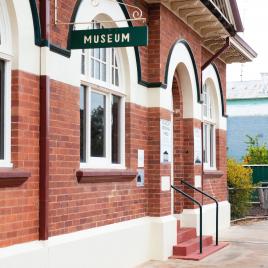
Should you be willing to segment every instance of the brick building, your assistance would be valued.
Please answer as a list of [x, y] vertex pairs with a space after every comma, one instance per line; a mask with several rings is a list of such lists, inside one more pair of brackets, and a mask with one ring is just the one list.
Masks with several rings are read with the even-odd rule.
[[[203, 204], [203, 234], [215, 233], [215, 207], [209, 200], [190, 190], [180, 183], [181, 178], [219, 199], [220, 219], [220, 229], [228, 227], [230, 220], [230, 206], [227, 200], [226, 181], [226, 118], [225, 111], [226, 63], [251, 61], [257, 54], [236, 34], [244, 30], [235, 0], [143, 1], [123, 1], [51, 0], [0, 0], [0, 119], [0, 267], [132, 267], [151, 259], [165, 259], [172, 255], [172, 248], [176, 244], [178, 219], [181, 227], [198, 227], [199, 209], [190, 202], [171, 190], [170, 183], [185, 191]], [[149, 29], [149, 46], [119, 48], [70, 50], [71, 29], [130, 27], [142, 25], [141, 21], [129, 21], [136, 15], [137, 7], [141, 10]]]

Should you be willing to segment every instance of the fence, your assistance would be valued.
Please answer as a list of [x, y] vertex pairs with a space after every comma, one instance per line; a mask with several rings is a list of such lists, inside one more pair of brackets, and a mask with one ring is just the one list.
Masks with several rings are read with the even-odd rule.
[[267, 185], [253, 187], [249, 189], [235, 188], [229, 188], [229, 201], [231, 205], [231, 216], [232, 220], [249, 216], [268, 216], [268, 182]]
[[252, 169], [253, 173], [252, 175], [253, 179], [253, 183], [256, 184], [261, 184], [263, 182], [267, 182], [268, 184], [268, 165], [244, 165], [244, 167], [248, 167]]

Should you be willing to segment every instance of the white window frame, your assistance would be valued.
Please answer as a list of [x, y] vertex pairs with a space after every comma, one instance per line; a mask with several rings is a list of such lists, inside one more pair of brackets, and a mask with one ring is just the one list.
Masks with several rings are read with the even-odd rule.
[[[204, 169], [207, 170], [216, 170], [216, 132], [215, 113], [215, 109], [213, 100], [211, 92], [211, 90], [206, 83], [203, 86], [203, 95], [204, 99], [203, 108], [203, 144], [204, 148], [203, 149], [203, 153]], [[209, 135], [205, 135], [205, 128], [206, 126], [208, 130], [207, 133]], [[205, 150], [207, 153], [207, 161], [205, 161]], [[211, 130], [212, 128], [212, 132], [213, 138], [212, 136], [213, 141], [211, 143]], [[212, 156], [211, 154], [211, 144], [213, 149]], [[208, 146], [205, 148], [206, 144]], [[206, 112], [205, 114], [205, 110], [206, 108]], [[211, 166], [211, 162], [213, 163]], [[205, 140], [206, 137], [206, 142]]]
[[[105, 88], [96, 87], [96, 85], [88, 84], [83, 83], [82, 86], [86, 87], [86, 92], [85, 96], [86, 100], [86, 143], [85, 147], [86, 151], [86, 157], [85, 162], [81, 162], [80, 165], [81, 168], [104, 168], [125, 169], [125, 95]], [[91, 96], [91, 92], [95, 92], [102, 95], [106, 96], [105, 109], [106, 107], [105, 114], [106, 119], [105, 122], [105, 157], [91, 157], [91, 115], [90, 110]], [[120, 143], [119, 147], [120, 149], [119, 153], [120, 159], [120, 163], [116, 164], [112, 162], [112, 142], [111, 138], [112, 132], [111, 116], [112, 102], [112, 94], [120, 97], [119, 113], [120, 115], [119, 137]]]
[[[124, 86], [124, 77], [122, 68], [121, 60], [122, 56], [119, 49], [112, 48], [106, 48], [106, 81], [96, 79], [91, 76], [91, 50], [89, 49], [85, 50], [85, 74], [81, 74], [81, 86], [86, 87], [86, 95], [85, 93], [86, 103], [86, 143], [85, 147], [86, 153], [85, 162], [80, 162], [80, 168], [94, 168], [101, 169], [105, 168], [110, 169], [125, 169], [125, 100], [126, 98]], [[106, 120], [105, 149], [106, 157], [91, 157], [91, 115], [90, 110], [91, 96], [91, 92], [95, 92], [106, 96]], [[120, 97], [119, 113], [120, 115], [119, 122], [119, 146], [120, 150], [119, 153], [120, 163], [116, 164], [112, 162], [112, 142], [111, 138], [112, 132], [111, 115], [111, 108], [112, 95]], [[112, 84], [112, 68], [115, 68], [112, 64], [112, 49], [113, 49], [117, 58], [119, 86]]]
[[11, 56], [0, 52], [0, 59], [5, 62], [4, 86], [4, 159], [0, 159], [0, 167], [13, 167], [13, 165], [11, 162]]

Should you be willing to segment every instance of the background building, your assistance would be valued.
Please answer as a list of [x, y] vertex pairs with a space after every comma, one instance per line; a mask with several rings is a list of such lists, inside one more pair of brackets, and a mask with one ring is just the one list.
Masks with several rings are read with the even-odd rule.
[[262, 80], [231, 82], [227, 83], [227, 103], [228, 125], [227, 137], [228, 151], [228, 156], [241, 161], [246, 152], [247, 145], [245, 142], [248, 140], [246, 136], [248, 135], [252, 137], [259, 136], [260, 143], [268, 143], [268, 73], [261, 73]]

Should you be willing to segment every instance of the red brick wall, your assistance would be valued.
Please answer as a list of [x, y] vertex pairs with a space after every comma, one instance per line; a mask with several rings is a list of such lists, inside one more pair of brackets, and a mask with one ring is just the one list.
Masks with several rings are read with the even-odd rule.
[[39, 191], [39, 105], [39, 78], [34, 75], [19, 71], [13, 71], [12, 74], [12, 151], [12, 162], [15, 168], [19, 168], [31, 172], [31, 176], [22, 186], [11, 188], [0, 188], [0, 247], [38, 239], [38, 235]]
[[[51, 236], [104, 225], [136, 218], [142, 217], [147, 215], [147, 170], [145, 170], [145, 187], [136, 187], [136, 181], [118, 182], [109, 182], [78, 184], [75, 172], [79, 168], [80, 162], [80, 148], [79, 144], [80, 140], [79, 113], [79, 88], [74, 87], [61, 83], [55, 81], [51, 81], [51, 120], [50, 153], [49, 212], [49, 235]], [[148, 154], [146, 149], [147, 145], [147, 110], [137, 105], [131, 104], [126, 104], [126, 161], [127, 167], [137, 170], [137, 149], [144, 149], [146, 158]]]
[[149, 108], [148, 113], [149, 134], [148, 141], [148, 148], [149, 160], [148, 164], [149, 196], [149, 216], [158, 216], [169, 215], [171, 211], [170, 196], [170, 192], [161, 191], [161, 176], [171, 176], [171, 165], [168, 163], [160, 163], [160, 119], [171, 120], [171, 112], [162, 108]]

